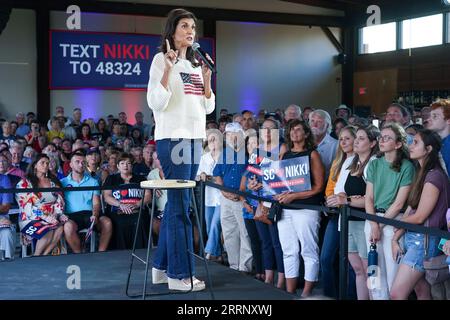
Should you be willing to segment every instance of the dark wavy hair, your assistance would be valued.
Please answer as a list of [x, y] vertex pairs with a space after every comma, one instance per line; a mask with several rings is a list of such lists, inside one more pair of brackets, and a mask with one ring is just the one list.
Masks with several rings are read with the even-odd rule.
[[409, 161], [409, 152], [407, 144], [407, 135], [405, 131], [401, 125], [396, 123], [388, 123], [383, 126], [381, 130], [388, 129], [392, 130], [394, 133], [396, 138], [395, 143], [399, 142], [403, 145], [396, 150], [396, 157], [391, 165], [391, 169], [397, 172], [400, 172], [401, 167], [404, 160]]
[[[177, 8], [179, 9], [174, 9], [169, 12], [166, 23], [165, 28], [161, 40], [161, 44], [159, 48], [161, 52], [166, 53], [167, 51], [166, 42], [166, 38], [169, 42], [171, 48], [175, 50], [175, 44], [173, 38], [176, 31], [177, 26], [180, 20], [184, 18], [193, 19], [196, 25], [197, 23], [197, 19], [193, 13], [181, 8]], [[190, 61], [193, 67], [197, 67], [200, 66], [200, 63], [196, 61], [194, 51], [192, 47], [188, 47], [186, 53], [186, 59]], [[194, 41], [197, 41], [197, 33], [196, 33]]]
[[415, 134], [420, 136], [424, 144], [425, 148], [431, 145], [432, 149], [428, 154], [425, 159], [422, 167], [419, 167], [418, 163], [415, 161], [416, 168], [417, 168], [415, 177], [411, 189], [408, 199], [407, 203], [411, 208], [416, 209], [418, 207], [423, 189], [426, 176], [430, 170], [437, 169], [443, 171], [439, 158], [439, 153], [441, 149], [442, 145], [441, 139], [439, 135], [435, 132], [427, 129], [417, 131], [419, 133]]
[[[252, 155], [250, 154], [249, 153], [247, 147], [248, 143], [250, 139], [250, 138], [255, 137], [256, 137], [256, 138], [259, 143], [259, 134], [256, 130], [254, 133], [252, 133], [249, 135], [245, 137], [245, 153], [247, 158], [248, 158]], [[257, 147], [258, 149], [258, 146]]]
[[[39, 184], [39, 179], [36, 175], [35, 170], [36, 165], [41, 159], [45, 158], [49, 161], [51, 160], [50, 159], [46, 154], [40, 153], [35, 158], [29, 166], [28, 166], [26, 174], [26, 178], [31, 182], [33, 188], [37, 188]], [[62, 185], [58, 178], [52, 174], [49, 169], [47, 176], [56, 186], [61, 187], [62, 187]]]
[[88, 138], [91, 139], [92, 137], [92, 133], [90, 125], [86, 123], [83, 123], [80, 128], [79, 134], [77, 135], [77, 139], [78, 138], [82, 139], [83, 137], [82, 129], [85, 127], [88, 127], [89, 131], [88, 134]]
[[[350, 165], [347, 169], [349, 169], [351, 174], [356, 174], [356, 176], [361, 177], [363, 174], [365, 168], [369, 161], [371, 157], [378, 154], [379, 150], [378, 142], [374, 146], [371, 150], [369, 157], [361, 164], [360, 161], [359, 155], [355, 153], [355, 155]], [[366, 127], [359, 127], [356, 132], [356, 133], [361, 130], [365, 132], [370, 142], [377, 142], [377, 140], [380, 135], [380, 131], [375, 125], [370, 125]]]
[[308, 150], [314, 150], [315, 148], [314, 139], [311, 130], [309, 126], [305, 121], [297, 119], [292, 119], [288, 121], [285, 133], [285, 137], [286, 145], [289, 151], [293, 148], [293, 144], [290, 137], [290, 133], [293, 128], [299, 125], [301, 125], [304, 131], [306, 136], [305, 139], [305, 149]]

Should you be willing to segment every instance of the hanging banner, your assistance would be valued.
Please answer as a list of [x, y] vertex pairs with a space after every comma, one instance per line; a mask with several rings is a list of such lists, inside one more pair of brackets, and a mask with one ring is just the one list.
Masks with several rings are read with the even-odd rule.
[[[149, 78], [149, 71], [154, 55], [158, 53], [161, 39], [160, 35], [94, 32], [65, 31], [54, 30], [50, 32], [50, 89], [73, 89], [90, 88], [120, 90], [134, 89], [146, 91]], [[214, 39], [209, 38], [201, 38], [198, 42], [204, 50], [210, 54], [215, 61]]]

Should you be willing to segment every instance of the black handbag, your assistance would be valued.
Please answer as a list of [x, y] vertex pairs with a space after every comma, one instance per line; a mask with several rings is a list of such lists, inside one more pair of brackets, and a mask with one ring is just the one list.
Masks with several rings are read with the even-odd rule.
[[282, 211], [283, 209], [281, 204], [277, 202], [273, 203], [272, 202], [272, 206], [270, 208], [268, 216], [268, 219], [274, 222], [281, 220], [282, 216]]

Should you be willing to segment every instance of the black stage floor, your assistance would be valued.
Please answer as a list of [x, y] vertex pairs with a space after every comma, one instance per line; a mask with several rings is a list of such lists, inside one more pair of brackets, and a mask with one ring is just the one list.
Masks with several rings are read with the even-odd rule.
[[[111, 251], [102, 253], [72, 254], [68, 255], [24, 258], [17, 258], [13, 261], [5, 262], [0, 262], [0, 267], [2, 278], [0, 282], [0, 300], [32, 300], [36, 299], [77, 300], [115, 300], [130, 299], [124, 294], [130, 259], [130, 251]], [[300, 298], [287, 293], [218, 263], [212, 262], [208, 264], [213, 284], [215, 299], [222, 300], [292, 300]], [[172, 294], [155, 297], [147, 297], [147, 299], [170, 300], [211, 300], [209, 290], [185, 294]], [[144, 269], [143, 264], [135, 260], [135, 271], [132, 278], [131, 293], [142, 293]], [[167, 285], [151, 285], [151, 270], [150, 269], [148, 292], [168, 292]], [[200, 259], [196, 259], [196, 269], [198, 278], [206, 280], [206, 275], [203, 263]], [[67, 284], [72, 287], [77, 285], [74, 270], [77, 266], [80, 271], [80, 289], [69, 289]], [[146, 250], [138, 250], [139, 256], [144, 256]]]

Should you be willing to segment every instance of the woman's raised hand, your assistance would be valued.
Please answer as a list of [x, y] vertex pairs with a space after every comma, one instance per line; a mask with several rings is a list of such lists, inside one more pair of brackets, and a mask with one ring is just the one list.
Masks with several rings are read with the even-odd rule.
[[171, 49], [170, 44], [168, 39], [166, 39], [166, 48], [167, 50], [164, 56], [165, 60], [165, 67], [167, 70], [171, 70], [173, 66], [178, 60], [178, 50], [175, 50]]

